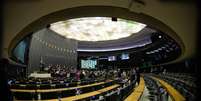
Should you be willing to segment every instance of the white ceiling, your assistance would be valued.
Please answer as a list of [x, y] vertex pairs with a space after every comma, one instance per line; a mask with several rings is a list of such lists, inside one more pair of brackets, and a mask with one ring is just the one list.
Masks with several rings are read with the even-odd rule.
[[51, 24], [50, 29], [54, 31], [58, 34], [63, 36], [67, 38], [74, 39], [80, 41], [97, 41], [116, 40], [121, 38], [125, 38], [130, 36], [133, 34], [138, 34], [138, 32], [142, 30], [147, 25], [141, 23], [129, 20], [121, 19], [122, 18], [117, 18], [117, 21], [112, 21], [112, 18], [110, 17], [82, 17], [84, 18], [79, 18], [71, 19], [64, 21], [59, 21], [55, 23]]

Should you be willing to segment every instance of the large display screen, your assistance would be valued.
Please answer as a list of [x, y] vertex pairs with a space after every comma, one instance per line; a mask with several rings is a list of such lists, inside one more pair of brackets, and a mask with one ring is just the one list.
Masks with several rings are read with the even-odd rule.
[[129, 59], [129, 54], [123, 53], [121, 56], [121, 60], [125, 60]]
[[116, 56], [109, 56], [108, 59], [108, 61], [116, 61]]
[[97, 61], [95, 60], [81, 60], [81, 68], [88, 69], [95, 69], [97, 64]]

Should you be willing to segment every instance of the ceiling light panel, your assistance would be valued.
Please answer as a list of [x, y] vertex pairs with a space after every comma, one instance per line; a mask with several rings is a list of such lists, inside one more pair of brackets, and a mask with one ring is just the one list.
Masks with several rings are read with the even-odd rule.
[[99, 41], [114, 40], [131, 36], [132, 34], [136, 34], [144, 28], [147, 26], [144, 24], [133, 21], [122, 19], [118, 18], [118, 21], [112, 21], [110, 17], [86, 17], [84, 18], [77, 18], [64, 21], [60, 21], [55, 23], [52, 23], [50, 29], [59, 34], [67, 38], [74, 39], [81, 41]]

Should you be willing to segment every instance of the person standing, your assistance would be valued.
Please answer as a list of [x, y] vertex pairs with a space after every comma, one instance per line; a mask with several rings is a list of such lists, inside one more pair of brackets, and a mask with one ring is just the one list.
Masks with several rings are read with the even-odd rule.
[[76, 79], [77, 81], [80, 80], [80, 70], [77, 70], [76, 73]]
[[137, 67], [136, 70], [136, 77], [137, 83], [139, 86], [140, 80], [140, 76], [139, 67]]
[[136, 78], [136, 71], [134, 67], [131, 72], [131, 82], [135, 80]]

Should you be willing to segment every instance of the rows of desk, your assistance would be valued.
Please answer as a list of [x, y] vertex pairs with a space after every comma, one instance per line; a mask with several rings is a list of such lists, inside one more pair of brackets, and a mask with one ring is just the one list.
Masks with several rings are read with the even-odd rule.
[[[96, 83], [85, 85], [73, 87], [64, 88], [52, 89], [37, 89], [33, 90], [21, 89], [11, 89], [12, 94], [13, 93], [15, 101], [16, 100], [46, 100], [58, 98], [58, 97], [62, 98], [66, 98], [77, 95], [76, 94], [77, 90], [79, 90], [81, 91], [80, 95], [84, 94], [86, 97], [86, 93], [88, 95], [93, 94], [97, 94], [92, 91], [95, 91], [100, 92], [100, 91], [112, 89], [113, 87], [115, 88], [118, 86], [112, 86], [116, 84], [116, 81], [114, 80], [106, 80], [108, 81]], [[107, 89], [104, 89], [105, 88]], [[91, 93], [92, 92], [94, 93]]]
[[[102, 96], [107, 99], [116, 99], [114, 100], [120, 99], [117, 101], [121, 101], [125, 99], [125, 101], [138, 101], [143, 93], [145, 85], [143, 77], [140, 77], [140, 83], [135, 89], [134, 87], [136, 86], [129, 86], [124, 88], [124, 87], [113, 80], [109, 80], [105, 82], [102, 82], [85, 85], [73, 87], [64, 88], [50, 89], [37, 89], [33, 90], [21, 89], [12, 89], [10, 90], [14, 93], [22, 93], [21, 98], [26, 97], [27, 97], [26, 93], [31, 95], [27, 95], [32, 98], [30, 99], [26, 99], [14, 98], [15, 101], [24, 101], [31, 100], [50, 101], [59, 101], [57, 100], [64, 101], [85, 100], [91, 100], [91, 98], [99, 99], [97, 98], [101, 96]], [[87, 92], [83, 92], [77, 95], [76, 92], [77, 89], [81, 89], [82, 90], [86, 88], [88, 88], [91, 90]], [[132, 85], [135, 84], [136, 81], [133, 81]], [[107, 97], [108, 93], [110, 95], [111, 93], [111, 96]], [[119, 87], [121, 90], [118, 91]], [[125, 89], [127, 88], [132, 88], [130, 89]], [[52, 97], [47, 97], [47, 96], [51, 96]], [[99, 101], [103, 101], [105, 100], [101, 100]], [[123, 89], [120, 88], [123, 87]], [[39, 98], [37, 97], [40, 96]], [[129, 93], [130, 92], [132, 93]]]
[[80, 90], [82, 88], [95, 86], [107, 83], [114, 81], [112, 80], [107, 80], [109, 81], [96, 83], [80, 86], [74, 87], [65, 88], [51, 89], [41, 89], [43, 90], [39, 89], [34, 89], [36, 90], [28, 89], [11, 89], [12, 92], [24, 92], [35, 93], [35, 92], [39, 93], [50, 92], [54, 92], [63, 91], [77, 89], [79, 88]]
[[105, 79], [97, 79], [99, 80], [91, 79], [82, 79], [81, 81], [73, 80], [75, 79], [69, 80], [71, 79], [59, 80], [49, 80], [44, 79], [40, 80], [33, 80], [17, 81], [19, 80], [15, 81], [12, 81], [11, 85], [10, 83], [10, 88], [13, 89], [27, 89], [31, 90], [40, 89], [51, 89], [60, 88], [73, 87], [83, 85], [91, 84], [101, 82], [105, 82]]
[[170, 95], [174, 100], [175, 101], [185, 101], [186, 100], [184, 96], [177, 91], [176, 89], [166, 82], [158, 78], [154, 77], [151, 77], [154, 79], [160, 82], [161, 85], [165, 88], [166, 88], [166, 89], [168, 93], [169, 95], [170, 93]]
[[[172, 98], [174, 101], [186, 101], [185, 97], [176, 90], [176, 89], [166, 82], [158, 78], [154, 77], [152, 77], [153, 79], [157, 81], [166, 89], [168, 93]], [[138, 86], [134, 88], [133, 87], [133, 92], [123, 101], [139, 101], [139, 100], [143, 93], [145, 86], [145, 82], [143, 78], [144, 77], [140, 77], [140, 82]]]
[[[116, 84], [111, 86], [110, 86], [99, 90], [87, 93], [86, 93], [79, 95], [70, 97], [62, 98], [61, 97], [61, 101], [69, 101], [80, 100], [86, 98], [87, 98], [98, 95], [105, 92], [109, 91], [116, 88], [120, 86], [121, 85]], [[42, 100], [45, 101], [58, 101], [58, 99], [53, 99], [51, 100]]]

